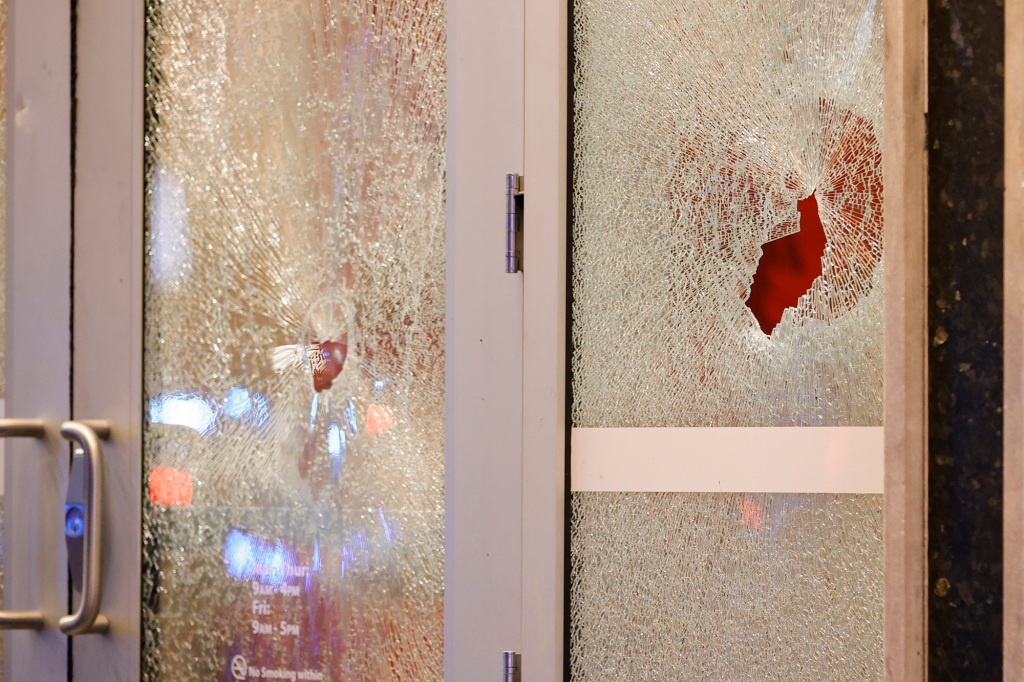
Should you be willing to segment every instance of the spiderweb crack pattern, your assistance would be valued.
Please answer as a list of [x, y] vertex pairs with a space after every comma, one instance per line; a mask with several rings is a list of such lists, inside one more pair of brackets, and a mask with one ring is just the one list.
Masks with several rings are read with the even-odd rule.
[[624, 680], [689, 680], [790, 682], [794, 680], [882, 680], [882, 508], [880, 495], [656, 493], [576, 493], [572, 494], [571, 656], [572, 679], [582, 682]]
[[[575, 15], [575, 141], [573, 201], [573, 424], [584, 427], [835, 425], [881, 425], [882, 419], [881, 369], [882, 355], [882, 18], [876, 0], [738, 2], [577, 0]], [[768, 337], [745, 304], [763, 244], [790, 233], [799, 226], [797, 203], [814, 191], [826, 237], [823, 273]]]
[[[147, 11], [146, 80], [147, 247], [145, 392], [152, 407], [145, 435], [146, 468], [186, 472], [193, 485], [190, 508], [152, 501], [145, 512], [144, 679], [207, 680], [224, 678], [225, 662], [238, 652], [267, 666], [309, 668], [332, 680], [438, 680], [442, 678], [444, 537], [444, 210], [446, 23], [443, 0], [287, 0], [150, 0]], [[266, 601], [300, 625], [301, 635], [253, 633], [247, 606], [260, 580], [276, 586], [273, 568], [297, 563], [312, 570], [300, 598], [268, 597]], [[166, 416], [183, 405], [194, 412], [192, 422]]]

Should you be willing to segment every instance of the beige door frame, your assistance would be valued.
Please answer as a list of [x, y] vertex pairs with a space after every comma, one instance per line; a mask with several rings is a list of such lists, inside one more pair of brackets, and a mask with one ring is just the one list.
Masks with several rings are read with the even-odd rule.
[[1020, 583], [1024, 572], [1024, 308], [1021, 304], [1024, 296], [1024, 219], [1024, 115], [1024, 43], [1020, 39], [1020, 32], [1024, 25], [1024, 0], [1008, 0], [1005, 9], [1005, 87], [1004, 302], [1004, 566], [1004, 610], [1003, 627], [1004, 679], [1019, 679], [1024, 672], [1024, 586]]
[[886, 456], [884, 561], [885, 679], [909, 682], [926, 679], [927, 489], [927, 348], [926, 245], [927, 169], [925, 116], [927, 100], [926, 50], [927, 30], [926, 4], [921, 0], [887, 0], [884, 4], [886, 30], [885, 53], [885, 135], [883, 159], [886, 188], [884, 207], [885, 214], [886, 290], [884, 379]]
[[68, 449], [59, 433], [60, 423], [70, 417], [69, 391], [71, 332], [70, 280], [71, 240], [71, 88], [71, 23], [69, 3], [59, 0], [12, 0], [7, 4], [6, 211], [6, 311], [6, 417], [44, 419], [47, 431], [45, 439], [13, 438], [4, 442], [4, 608], [10, 610], [42, 610], [45, 622], [43, 631], [13, 630], [4, 632], [4, 680], [66, 679], [68, 639], [57, 629], [57, 619], [67, 614], [67, 562], [63, 533], [63, 499], [67, 484]]

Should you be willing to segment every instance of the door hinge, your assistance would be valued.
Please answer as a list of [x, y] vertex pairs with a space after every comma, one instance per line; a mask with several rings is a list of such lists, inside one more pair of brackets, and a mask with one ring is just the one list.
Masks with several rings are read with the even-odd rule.
[[503, 682], [521, 682], [520, 672], [521, 660], [521, 654], [513, 651], [507, 651], [503, 653], [504, 671]]
[[523, 177], [518, 174], [511, 173], [506, 175], [506, 207], [505, 238], [506, 258], [505, 269], [506, 273], [516, 273], [522, 271], [522, 260], [523, 232], [522, 226], [523, 206]]

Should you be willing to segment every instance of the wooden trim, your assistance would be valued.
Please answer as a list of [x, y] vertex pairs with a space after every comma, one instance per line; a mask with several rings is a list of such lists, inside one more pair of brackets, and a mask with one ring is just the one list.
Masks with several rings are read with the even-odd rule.
[[1020, 582], [1024, 565], [1024, 435], [1024, 317], [1020, 303], [1024, 294], [1024, 278], [1020, 275], [1024, 262], [1024, 231], [1021, 227], [1024, 216], [1024, 118], [1020, 114], [1024, 109], [1024, 43], [1018, 38], [1024, 26], [1024, 0], [1008, 0], [1005, 11], [1005, 110], [1004, 279], [1004, 462], [1004, 615], [1003, 638], [1004, 679], [1019, 679], [1024, 671], [1024, 591]]
[[885, 219], [886, 286], [884, 383], [885, 387], [885, 472], [884, 651], [886, 680], [910, 682], [926, 680], [927, 500], [927, 419], [926, 196], [927, 183], [926, 130], [927, 77], [926, 62], [927, 14], [924, 0], [886, 0], [884, 4], [886, 32], [885, 49], [884, 129]]

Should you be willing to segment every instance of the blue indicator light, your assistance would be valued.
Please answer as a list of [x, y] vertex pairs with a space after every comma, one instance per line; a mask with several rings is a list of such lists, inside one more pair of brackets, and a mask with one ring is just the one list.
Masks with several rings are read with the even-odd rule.
[[65, 533], [68, 538], [79, 538], [83, 536], [85, 523], [84, 520], [84, 506], [77, 504], [67, 504], [65, 507]]

